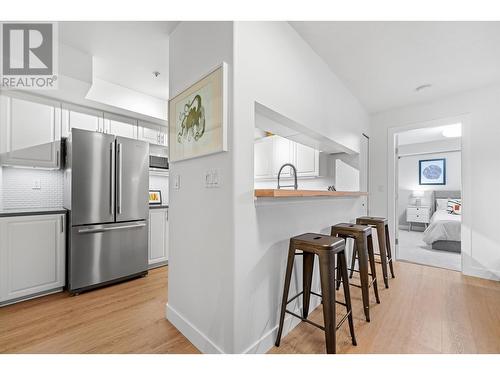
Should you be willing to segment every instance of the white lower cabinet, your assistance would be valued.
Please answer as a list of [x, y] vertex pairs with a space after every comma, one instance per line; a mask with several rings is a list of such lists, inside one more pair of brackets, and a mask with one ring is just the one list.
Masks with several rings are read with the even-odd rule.
[[150, 209], [149, 214], [149, 227], [148, 250], [149, 264], [150, 268], [166, 264], [168, 260], [168, 208], [159, 208], [155, 209]]
[[65, 214], [49, 214], [47, 215], [21, 216], [0, 218], [0, 305], [16, 300], [63, 288], [65, 284]]

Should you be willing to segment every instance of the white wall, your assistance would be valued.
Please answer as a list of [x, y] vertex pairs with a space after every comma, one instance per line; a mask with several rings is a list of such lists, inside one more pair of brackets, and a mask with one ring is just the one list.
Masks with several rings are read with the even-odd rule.
[[[234, 147], [232, 143], [233, 124], [229, 115], [228, 134], [229, 151], [199, 158], [177, 162], [170, 164], [170, 179], [180, 176], [180, 190], [175, 190], [172, 183], [169, 188], [169, 272], [167, 318], [203, 352], [232, 352], [233, 348], [234, 286], [234, 246], [233, 151]], [[233, 56], [233, 24], [229, 22], [181, 22], [170, 37], [169, 92], [174, 96], [225, 60], [232, 70]], [[204, 171], [219, 168], [222, 183], [220, 188], [206, 189], [204, 185]], [[229, 72], [229, 87], [231, 88], [232, 76]]]
[[361, 133], [368, 131], [368, 116], [358, 102], [314, 52], [286, 22], [235, 22], [234, 99], [234, 146], [235, 250], [235, 295], [234, 352], [265, 352], [274, 344], [282, 290], [285, 264], [289, 238], [295, 235], [309, 231], [328, 233], [330, 226], [339, 222], [353, 220], [356, 216], [364, 214], [363, 199], [312, 199], [262, 200], [254, 201], [253, 149], [254, 141], [254, 109], [256, 101], [288, 118], [328, 137], [352, 149], [359, 150]]
[[496, 239], [497, 223], [497, 214], [500, 210], [500, 201], [494, 199], [500, 190], [500, 154], [498, 150], [498, 139], [500, 139], [500, 105], [500, 87], [495, 86], [485, 89], [472, 91], [449, 97], [429, 103], [410, 106], [376, 114], [371, 117], [371, 183], [370, 206], [372, 215], [388, 215], [388, 201], [387, 196], [388, 188], [388, 132], [391, 128], [460, 116], [466, 120], [463, 124], [462, 147], [463, 162], [462, 169], [463, 191], [463, 224], [467, 230], [462, 231], [462, 242], [466, 241], [471, 246], [463, 253], [463, 273], [500, 280], [500, 248]]
[[[228, 353], [265, 352], [272, 346], [275, 338], [279, 303], [281, 296], [287, 245], [290, 237], [308, 231], [328, 232], [329, 226], [340, 221], [349, 221], [366, 212], [363, 198], [329, 199], [296, 199], [281, 201], [254, 201], [253, 151], [256, 101], [291, 119], [333, 139], [354, 150], [359, 150], [361, 132], [368, 132], [368, 115], [326, 65], [286, 22], [182, 22], [170, 37], [170, 93], [174, 95], [224, 59], [230, 66], [230, 117], [228, 133], [229, 152], [171, 164], [170, 176], [174, 180], [176, 175], [181, 175], [181, 190], [171, 189], [169, 298], [166, 317], [203, 352], [223, 351]], [[223, 185], [218, 189], [205, 189], [203, 185], [203, 171], [215, 167], [221, 169]]]
[[169, 200], [169, 179], [168, 175], [161, 175], [158, 173], [150, 172], [149, 177], [149, 190], [160, 190], [162, 197], [162, 204], [167, 204], [168, 206]]

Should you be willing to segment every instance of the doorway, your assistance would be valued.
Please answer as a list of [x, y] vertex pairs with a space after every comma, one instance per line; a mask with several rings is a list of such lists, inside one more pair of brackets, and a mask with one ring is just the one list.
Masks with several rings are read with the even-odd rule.
[[395, 132], [395, 161], [394, 170], [395, 182], [394, 227], [397, 239], [396, 258], [403, 261], [444, 268], [458, 271], [462, 271], [461, 238], [462, 186], [462, 148], [461, 143], [462, 125], [459, 121], [431, 126], [413, 127], [412, 129]]

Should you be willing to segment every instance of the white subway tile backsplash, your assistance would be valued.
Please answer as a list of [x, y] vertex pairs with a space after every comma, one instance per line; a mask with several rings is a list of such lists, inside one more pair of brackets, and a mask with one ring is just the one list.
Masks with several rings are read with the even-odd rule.
[[[0, 174], [0, 203], [3, 209], [32, 208], [62, 207], [63, 203], [63, 172], [59, 170], [42, 170], [18, 168], [2, 167]], [[39, 181], [40, 189], [32, 189]]]

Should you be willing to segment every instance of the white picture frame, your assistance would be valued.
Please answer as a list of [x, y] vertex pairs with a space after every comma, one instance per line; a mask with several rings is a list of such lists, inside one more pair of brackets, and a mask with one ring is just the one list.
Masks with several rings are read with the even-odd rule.
[[169, 162], [176, 162], [227, 151], [227, 133], [228, 109], [227, 76], [228, 72], [227, 63], [223, 62], [169, 100]]

